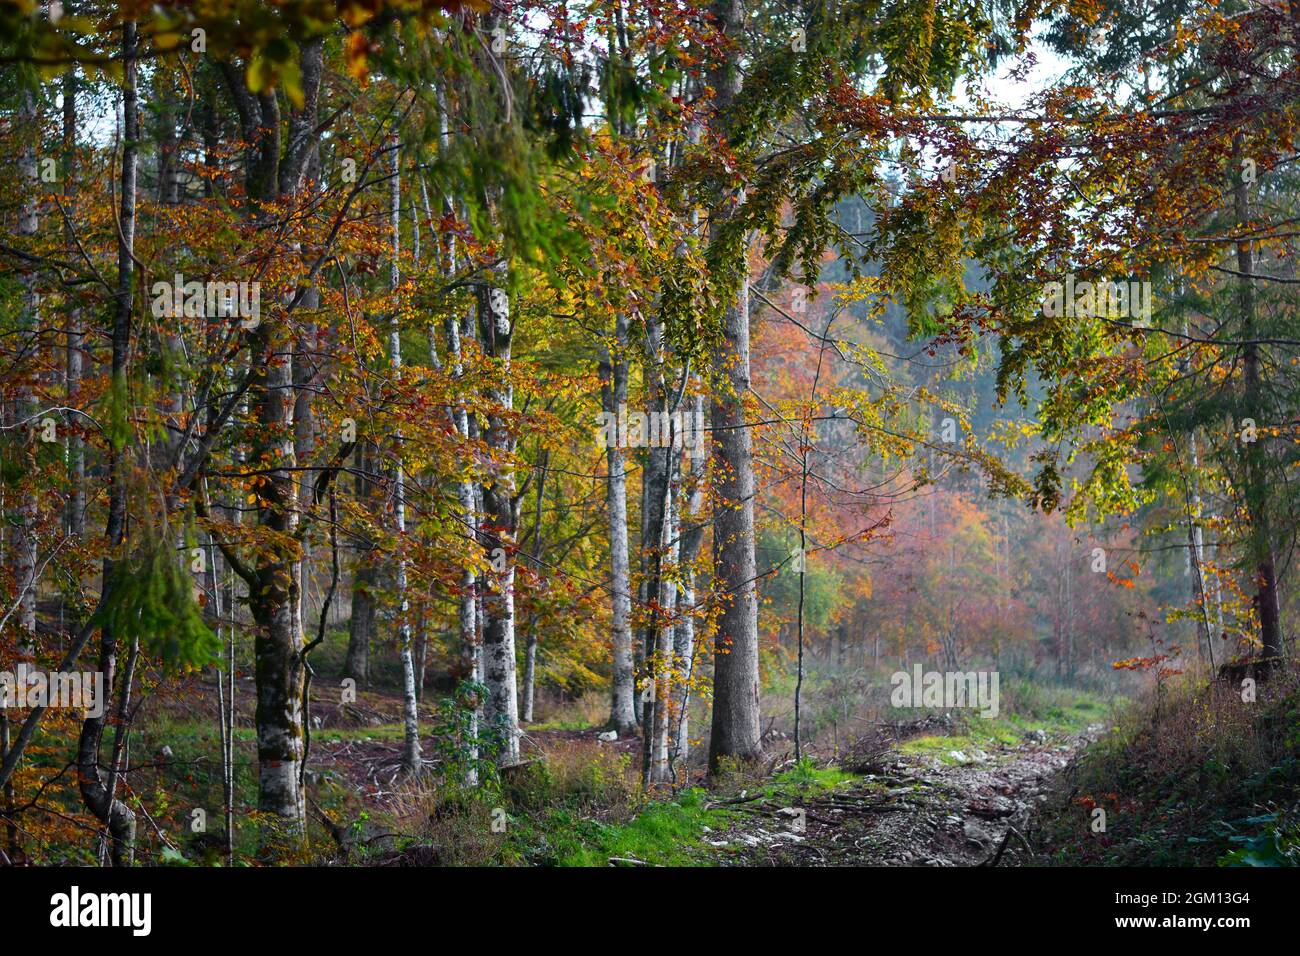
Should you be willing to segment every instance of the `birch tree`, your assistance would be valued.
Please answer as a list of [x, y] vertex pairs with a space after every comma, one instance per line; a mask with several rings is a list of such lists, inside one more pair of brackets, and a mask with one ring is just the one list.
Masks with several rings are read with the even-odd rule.
[[[405, 774], [414, 775], [420, 772], [421, 758], [420, 753], [418, 704], [407, 591], [407, 570], [405, 553], [406, 519], [405, 481], [400, 428], [394, 438], [395, 448], [393, 454], [394, 514], [397, 535], [396, 582], [398, 610], [399, 653], [402, 667], [404, 740], [402, 767]], [[400, 278], [401, 175], [400, 144], [394, 140], [391, 147], [390, 211], [391, 239], [390, 289], [393, 299], [393, 313], [390, 324], [389, 341], [389, 359], [396, 386], [400, 386], [402, 364], [399, 296]]]

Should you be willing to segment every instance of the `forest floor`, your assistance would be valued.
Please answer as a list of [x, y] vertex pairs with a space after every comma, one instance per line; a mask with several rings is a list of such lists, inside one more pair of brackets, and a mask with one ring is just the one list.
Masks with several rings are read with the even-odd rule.
[[[677, 786], [658, 786], [648, 796], [639, 788], [640, 740], [601, 740], [600, 706], [574, 701], [524, 729], [525, 763], [472, 792], [449, 784], [438, 706], [421, 707], [428, 776], [414, 783], [400, 775], [401, 699], [386, 690], [359, 691], [355, 702], [341, 703], [333, 683], [323, 679], [312, 685], [311, 752], [306, 778], [312, 813], [313, 849], [301, 862], [369, 864], [656, 866], [869, 865], [1015, 865], [1051, 849], [1035, 830], [1034, 814], [1068, 763], [1110, 723], [1110, 702], [1080, 691], [1038, 691], [996, 719], [918, 711], [880, 713], [852, 746], [816, 742], [795, 762], [790, 742], [777, 732], [766, 743], [768, 758], [761, 766], [739, 768], [706, 785], [698, 753]], [[219, 821], [222, 803], [214, 685], [197, 679], [141, 716], [136, 751], [154, 755], [132, 778], [132, 791], [150, 796], [157, 808], [141, 842], [142, 859], [215, 863], [216, 832], [194, 834], [188, 825], [196, 807]], [[236, 843], [241, 858], [252, 858], [258, 831], [251, 800], [257, 789], [252, 687], [241, 679], [235, 706]], [[165, 854], [160, 830], [170, 833], [179, 853]], [[68, 793], [67, 810], [75, 812], [75, 794]], [[1078, 825], [1087, 828], [1087, 814], [1079, 809]]]
[[[1078, 690], [1027, 684], [1016, 688], [999, 718], [983, 719], [967, 712], [883, 711], [861, 716], [866, 732], [851, 743], [818, 738], [796, 762], [790, 741], [775, 731], [766, 741], [767, 760], [704, 781], [699, 751], [675, 786], [639, 787], [640, 740], [601, 740], [603, 700], [561, 703], [523, 730], [525, 762], [468, 790], [449, 769], [439, 707], [421, 707], [428, 774], [418, 782], [401, 779], [401, 701], [393, 692], [363, 691], [345, 705], [327, 680], [312, 685], [311, 754], [306, 778], [313, 809], [311, 850], [300, 862], [365, 865], [648, 866], [927, 866], [1280, 864], [1300, 860], [1300, 678], [1299, 674], [1270, 681], [1257, 708], [1241, 704], [1232, 688], [1195, 684], [1164, 694], [1161, 712]], [[141, 833], [141, 859], [182, 862], [182, 856], [164, 853], [158, 831], [170, 832], [185, 861], [214, 863], [214, 835], [187, 832], [195, 807], [219, 819], [222, 806], [213, 686], [196, 680], [185, 692], [169, 696], [141, 719], [135, 752], [154, 755], [131, 776], [132, 791], [152, 800], [152, 826]], [[257, 790], [252, 688], [241, 680], [235, 718], [236, 838], [240, 858], [252, 859], [259, 831], [251, 802]], [[61, 804], [72, 814], [79, 806], [69, 780]], [[1092, 829], [1098, 806], [1107, 812], [1105, 832]], [[62, 792], [56, 783], [45, 796], [53, 804]]]
[[[401, 778], [401, 700], [390, 688], [361, 691], [346, 705], [329, 679], [313, 683], [307, 789], [312, 809], [310, 843], [296, 863], [372, 865], [675, 866], [1282, 865], [1300, 862], [1300, 670], [1273, 676], [1254, 704], [1244, 704], [1235, 688], [1190, 680], [1165, 690], [1159, 706], [1050, 685], [1011, 685], [1000, 717], [986, 720], [966, 712], [864, 710], [852, 723], [866, 730], [849, 745], [843, 732], [819, 734], [796, 762], [789, 739], [769, 727], [765, 761], [704, 781], [701, 744], [675, 785], [640, 786], [640, 740], [602, 740], [603, 696], [557, 703], [524, 729], [524, 762], [497, 775], [488, 768], [478, 787], [462, 786], [443, 709], [432, 698], [420, 709], [427, 774], [415, 781]], [[138, 716], [128, 797], [150, 806], [136, 854], [143, 863], [221, 863], [223, 803], [215, 685], [196, 678], [175, 692], [152, 700]], [[34, 863], [87, 863], [86, 851], [68, 852], [54, 829], [82, 811], [74, 780], [63, 762], [80, 725], [55, 715], [33, 744], [31, 773], [44, 775], [42, 806], [50, 813], [32, 819], [29, 840]], [[253, 686], [240, 678], [234, 719], [235, 844], [239, 860], [254, 860], [259, 840]], [[207, 833], [192, 825], [199, 809], [207, 816]], [[1102, 808], [1104, 831], [1091, 827]]]
[[1079, 733], [1054, 733], [1034, 728], [1017, 741], [1002, 733], [973, 743], [970, 737], [925, 734], [898, 741], [869, 759], [862, 772], [820, 788], [809, 788], [794, 804], [782, 798], [792, 794], [740, 794], [721, 804], [737, 812], [729, 826], [706, 835], [704, 857], [718, 865], [915, 865], [938, 866], [1009, 865], [1028, 858], [1033, 814], [1057, 776], [1081, 748], [1096, 739], [1105, 728], [1094, 723]]

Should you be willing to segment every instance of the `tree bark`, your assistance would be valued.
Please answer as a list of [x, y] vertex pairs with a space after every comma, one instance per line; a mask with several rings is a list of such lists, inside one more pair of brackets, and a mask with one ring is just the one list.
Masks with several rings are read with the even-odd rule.
[[[402, 450], [402, 437], [399, 429], [396, 434], [393, 469], [394, 479], [394, 511], [397, 536], [396, 585], [398, 600], [398, 632], [403, 681], [403, 702], [404, 740], [402, 768], [407, 775], [418, 775], [421, 765], [417, 698], [407, 588], [407, 567], [404, 552], [406, 528], [404, 464]], [[397, 298], [400, 281], [400, 150], [398, 142], [393, 141], [390, 189], [391, 262], [390, 271], [390, 289], [394, 298], [394, 312], [391, 322], [389, 340], [389, 358], [395, 382], [399, 381], [402, 363], [399, 317]]]
[[[86, 502], [85, 481], [85, 447], [78, 422], [68, 430], [68, 467], [70, 490], [66, 519], [69, 534], [78, 541], [84, 538]], [[75, 207], [76, 183], [76, 136], [78, 125], [77, 98], [78, 82], [76, 69], [69, 69], [64, 75], [62, 83], [65, 193], [68, 197], [70, 218]], [[74, 306], [69, 310], [67, 339], [66, 382], [68, 406], [79, 407], [84, 362], [83, 347], [83, 322], [81, 309]], [[66, 228], [70, 242], [72, 238], [72, 226]], [[70, 427], [74, 424], [70, 414], [67, 421]]]
[[[479, 635], [477, 572], [471, 565], [462, 568], [458, 600], [458, 622], [463, 680], [476, 687], [483, 682], [482, 650]], [[469, 696], [463, 747], [466, 785], [477, 786], [478, 772], [481, 705], [476, 690]], [[477, 523], [475, 483], [466, 477], [457, 483], [456, 490], [460, 518], [471, 543], [477, 544]], [[446, 318], [447, 358], [451, 374], [459, 381], [463, 376], [461, 319], [453, 314]], [[471, 436], [472, 421], [464, 404], [458, 401], [451, 410], [453, 426], [462, 443], [467, 445]], [[450, 137], [445, 90], [440, 89], [438, 95], [440, 110], [440, 143], [445, 150], [450, 148]], [[457, 245], [453, 234], [447, 241], [447, 275], [453, 274], [457, 264]], [[443, 214], [450, 215], [455, 212], [449, 197], [443, 204]], [[468, 315], [464, 319], [467, 337], [473, 334], [472, 319]]]
[[[612, 621], [612, 677], [609, 727], [621, 736], [634, 733], [637, 725], [635, 705], [635, 682], [631, 626], [631, 593], [628, 533], [626, 456], [616, 433], [606, 450], [608, 476], [606, 484], [611, 564]], [[628, 320], [624, 314], [616, 316], [614, 353], [604, 352], [601, 359], [602, 409], [608, 420], [617, 423], [620, 410], [627, 404], [629, 366], [626, 355]]]
[[[511, 765], [519, 761], [519, 744], [514, 586], [516, 526], [515, 478], [510, 465], [502, 465], [482, 485], [484, 521], [481, 537], [489, 560], [494, 566], [483, 602], [483, 666], [487, 697], [484, 716], [488, 731], [499, 737], [498, 764]], [[513, 388], [510, 380], [513, 328], [504, 281], [478, 287], [480, 337], [486, 355], [498, 362], [497, 379], [488, 392], [494, 407], [488, 416], [487, 445], [504, 457], [514, 454], [515, 444], [508, 417], [513, 405]]]
[[742, 400], [749, 388], [748, 284], [741, 287], [736, 304], [726, 310], [722, 343], [714, 357], [713, 368], [721, 371], [711, 404], [717, 495], [713, 528], [713, 559], [715, 588], [722, 602], [714, 648], [714, 697], [709, 758], [710, 772], [716, 772], [723, 758], [751, 761], [761, 755], [759, 716], [759, 681], [754, 539], [752, 445]]
[[[1256, 605], [1261, 625], [1262, 657], [1279, 658], [1284, 654], [1272, 535], [1266, 456], [1262, 443], [1265, 411], [1260, 371], [1259, 347], [1254, 340], [1257, 333], [1255, 297], [1253, 282], [1253, 252], [1249, 238], [1236, 243], [1238, 282], [1238, 304], [1242, 319], [1243, 417], [1253, 417], [1261, 430], [1257, 440], [1246, 444], [1243, 453], [1246, 476], [1246, 504], [1251, 526], [1251, 557], [1255, 565]], [[1233, 192], [1235, 217], [1240, 230], [1246, 230], [1249, 219], [1249, 200], [1246, 181], [1237, 173]], [[1234, 144], [1234, 171], [1241, 169], [1241, 135], [1237, 134]]]
[[[539, 637], [535, 620], [530, 620], [526, 641], [523, 703], [521, 719], [525, 722], [533, 722], [536, 672], [536, 662]], [[541, 567], [543, 502], [549, 462], [549, 450], [543, 449], [539, 460], [534, 519], [532, 534], [532, 564], [534, 574], [540, 575]]]
[[[38, 550], [37, 529], [39, 514], [37, 495], [27, 487], [20, 495], [18, 520], [14, 532], [15, 585], [18, 590], [16, 624], [19, 634], [18, 649], [21, 656], [29, 658], [35, 651], [37, 599]], [[19, 236], [34, 237], [39, 230], [37, 148], [41, 138], [40, 122], [34, 91], [23, 90], [19, 114], [21, 133], [28, 140], [20, 156], [19, 171], [25, 188], [18, 224]], [[40, 353], [40, 300], [35, 271], [24, 270], [19, 277], [23, 288], [22, 329], [19, 351], [34, 357]], [[23, 427], [26, 440], [25, 447], [33, 453], [40, 439], [36, 437], [42, 426], [35, 418], [38, 411], [31, 382], [34, 372], [20, 377], [15, 404], [16, 421]]]
[[674, 638], [674, 654], [677, 666], [683, 670], [684, 677], [676, 691], [675, 704], [677, 723], [671, 756], [671, 766], [675, 774], [676, 766], [686, 761], [689, 755], [689, 710], [696, 663], [695, 620], [696, 583], [694, 565], [702, 545], [705, 527], [700, 520], [703, 509], [705, 488], [704, 401], [702, 393], [693, 396], [690, 414], [695, 444], [690, 453], [690, 489], [682, 519], [678, 560], [682, 570], [682, 583], [678, 599], [678, 618]]
[[[721, 602], [714, 648], [714, 700], [709, 757], [710, 773], [716, 773], [724, 759], [750, 761], [761, 755], [756, 578], [753, 504], [754, 486], [752, 439], [744, 412], [744, 400], [750, 388], [749, 297], [747, 269], [744, 265], [745, 244], [741, 244], [741, 275], [735, 301], [725, 310], [721, 340], [712, 359], [716, 377], [711, 406], [714, 456], [717, 476], [713, 544], [714, 586]], [[710, 74], [710, 86], [715, 90], [714, 123], [726, 127], [742, 82], [738, 58], [734, 47]], [[710, 9], [725, 36], [740, 44], [744, 18], [743, 0], [715, 0]], [[743, 201], [743, 191], [720, 196], [711, 230], [715, 238], [730, 205]]]

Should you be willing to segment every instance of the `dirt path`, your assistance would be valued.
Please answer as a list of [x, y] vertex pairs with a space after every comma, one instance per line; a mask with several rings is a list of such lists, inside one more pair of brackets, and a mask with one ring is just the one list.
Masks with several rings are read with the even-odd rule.
[[975, 866], [997, 859], [999, 865], [1011, 865], [1029, 855], [1023, 842], [1027, 822], [1054, 777], [1067, 765], [1077, 750], [1101, 734], [1098, 725], [1084, 734], [1057, 738], [1034, 737], [989, 751], [950, 751], [941, 757], [901, 753], [893, 746], [872, 762], [869, 773], [831, 790], [814, 791], [797, 805], [741, 796], [726, 805], [742, 817], [724, 831], [706, 834], [706, 857], [721, 865], [880, 865]]

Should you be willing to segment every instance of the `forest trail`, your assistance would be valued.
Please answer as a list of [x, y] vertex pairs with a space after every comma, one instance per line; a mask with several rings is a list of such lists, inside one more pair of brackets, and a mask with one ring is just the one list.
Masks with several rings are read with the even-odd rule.
[[717, 865], [794, 865], [798, 866], [895, 865], [955, 866], [1010, 865], [1030, 858], [1028, 830], [1035, 806], [1045, 798], [1053, 781], [1081, 749], [1098, 738], [1105, 728], [1099, 723], [1078, 734], [1048, 736], [1040, 731], [1027, 735], [1023, 742], [993, 748], [913, 753], [894, 745], [863, 767], [866, 772], [831, 789], [816, 791], [796, 805], [762, 795], [733, 797], [726, 809], [739, 811], [728, 829], [705, 834], [705, 857]]

